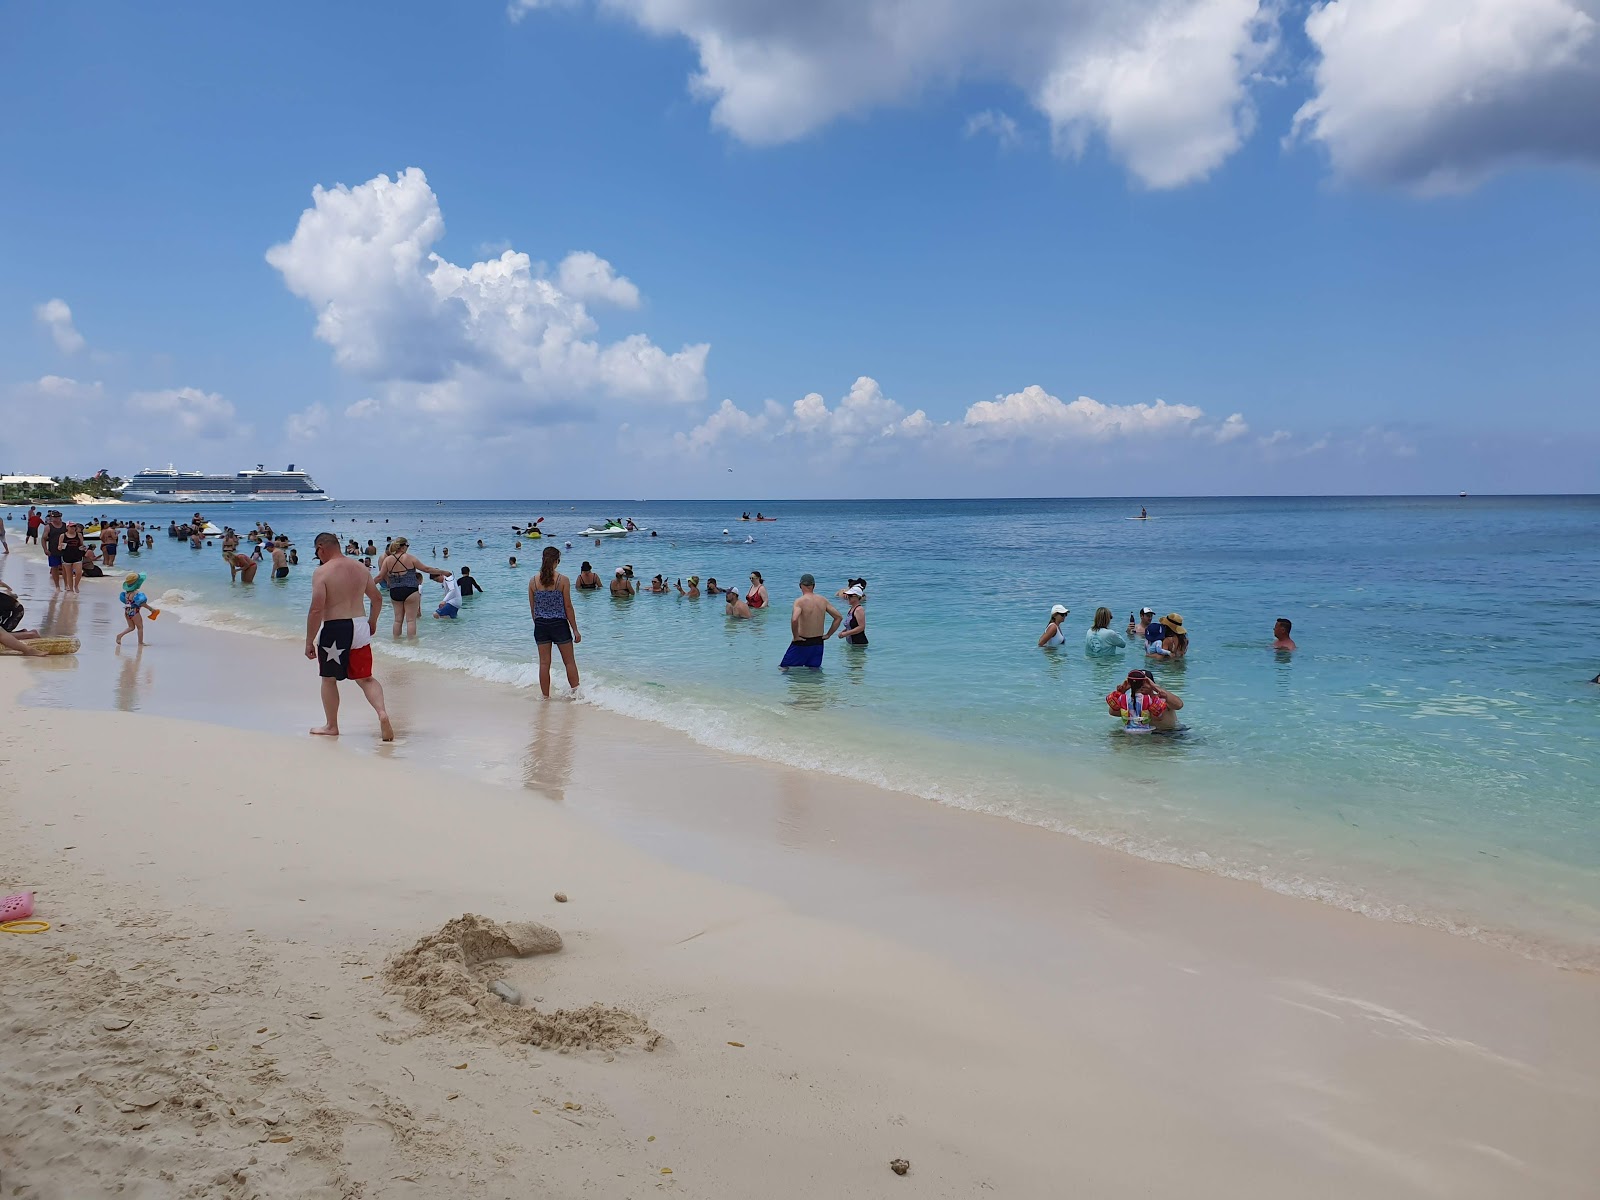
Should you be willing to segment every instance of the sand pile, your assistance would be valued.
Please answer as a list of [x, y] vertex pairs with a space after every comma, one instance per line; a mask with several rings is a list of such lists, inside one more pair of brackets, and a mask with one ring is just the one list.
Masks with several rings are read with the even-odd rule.
[[475, 1026], [499, 1033], [508, 1039], [553, 1049], [590, 1048], [612, 1049], [637, 1042], [653, 1051], [661, 1039], [636, 1013], [597, 1003], [577, 1009], [563, 1009], [548, 1013], [507, 1003], [489, 989], [500, 973], [493, 964], [498, 960], [559, 951], [563, 942], [555, 930], [533, 922], [498, 922], [470, 913], [450, 921], [389, 961], [384, 972], [389, 989], [401, 994], [404, 1004], [441, 1028]]

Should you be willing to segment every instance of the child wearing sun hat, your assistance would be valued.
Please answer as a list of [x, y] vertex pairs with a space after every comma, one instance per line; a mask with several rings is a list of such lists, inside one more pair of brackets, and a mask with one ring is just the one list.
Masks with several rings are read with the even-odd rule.
[[131, 572], [124, 579], [120, 596], [127, 622], [127, 628], [115, 638], [116, 643], [119, 647], [122, 639], [130, 633], [137, 633], [137, 643], [141, 648], [144, 644], [144, 611], [148, 611], [152, 620], [158, 617], [160, 611], [150, 606], [146, 595], [141, 589], [148, 576], [141, 572]]

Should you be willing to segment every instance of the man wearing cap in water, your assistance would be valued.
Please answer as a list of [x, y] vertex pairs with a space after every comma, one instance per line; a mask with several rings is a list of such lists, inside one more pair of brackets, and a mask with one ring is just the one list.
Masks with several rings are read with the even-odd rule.
[[[803, 666], [813, 670], [821, 668], [825, 643], [835, 635], [843, 620], [842, 614], [826, 599], [815, 594], [815, 579], [810, 573], [801, 575], [799, 582], [800, 595], [794, 603], [791, 618], [792, 641], [780, 663], [779, 670], [788, 671], [791, 667]], [[832, 617], [832, 625], [823, 633], [824, 617]]]
[[1136, 637], [1142, 639], [1146, 639], [1146, 631], [1150, 622], [1154, 620], [1155, 613], [1153, 608], [1145, 607], [1139, 610], [1136, 616], [1131, 615], [1126, 631], [1127, 636], [1131, 639]]

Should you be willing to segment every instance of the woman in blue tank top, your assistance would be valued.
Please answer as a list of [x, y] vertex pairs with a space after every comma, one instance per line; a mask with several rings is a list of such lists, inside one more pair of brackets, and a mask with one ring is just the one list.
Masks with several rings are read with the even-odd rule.
[[576, 665], [574, 647], [581, 640], [572, 603], [570, 580], [556, 570], [561, 551], [553, 545], [543, 548], [540, 571], [529, 582], [529, 601], [540, 665], [539, 679], [543, 697], [549, 698], [552, 647], [559, 648], [569, 685], [575, 691], [579, 685], [579, 673]]

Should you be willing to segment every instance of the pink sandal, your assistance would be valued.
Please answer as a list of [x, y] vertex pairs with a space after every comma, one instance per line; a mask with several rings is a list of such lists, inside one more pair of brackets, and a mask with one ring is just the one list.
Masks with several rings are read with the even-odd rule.
[[34, 911], [34, 893], [26, 892], [0, 898], [0, 924], [30, 918]]

